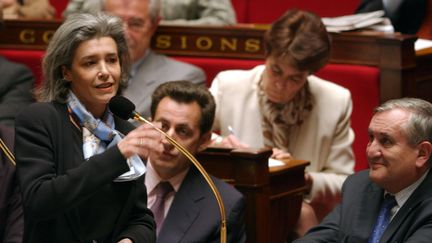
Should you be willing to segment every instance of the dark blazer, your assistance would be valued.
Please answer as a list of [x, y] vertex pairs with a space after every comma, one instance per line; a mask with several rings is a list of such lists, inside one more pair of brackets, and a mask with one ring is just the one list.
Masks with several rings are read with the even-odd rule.
[[[362, 0], [357, 8], [356, 13], [361, 13], [370, 12], [378, 10], [384, 10], [387, 16], [391, 21], [395, 31], [400, 32], [406, 34], [416, 34], [424, 20], [427, 12], [427, 5], [428, 0], [403, 0], [396, 13], [390, 14], [384, 9], [383, 0]], [[394, 1], [396, 0], [389, 0]]]
[[[187, 243], [216, 243], [220, 242], [220, 212], [215, 198], [210, 188], [204, 179], [195, 167], [191, 167], [188, 173], [178, 191], [175, 195], [174, 199], [165, 219], [157, 240], [158, 243], [176, 243], [180, 242]], [[245, 203], [242, 195], [232, 186], [216, 178], [212, 177], [213, 180], [220, 193], [225, 206], [227, 222], [227, 243], [241, 243], [246, 241], [244, 218]]]
[[34, 83], [34, 78], [30, 69], [22, 64], [11, 62], [0, 56], [0, 123], [10, 126], [13, 126], [15, 117], [22, 108], [33, 102], [32, 90]]
[[[129, 170], [126, 162], [116, 145], [95, 156], [84, 162], [82, 151], [82, 133], [70, 122], [66, 105], [55, 103], [36, 103], [27, 107], [16, 117], [16, 139], [15, 150], [17, 162], [17, 170], [22, 190], [25, 220], [24, 242], [60, 242], [64, 243], [73, 242], [89, 242], [96, 237], [97, 243], [108, 242], [116, 242], [120, 239], [128, 237], [135, 242], [155, 242], [155, 225], [150, 211], [146, 207], [147, 196], [142, 176], [139, 180], [124, 182], [112, 182], [115, 178]], [[116, 129], [123, 133], [129, 132], [134, 126], [125, 121], [115, 119]]]
[[[316, 242], [367, 243], [380, 209], [380, 204], [383, 198], [384, 190], [369, 179], [369, 171], [365, 170], [348, 177], [343, 187], [342, 196], [342, 203], [335, 208], [323, 221], [320, 225], [311, 229], [305, 237], [293, 242], [298, 243], [304, 242], [311, 243]], [[431, 242], [430, 238], [432, 234], [432, 191], [430, 188], [432, 184], [432, 169], [423, 181], [399, 210], [390, 223], [383, 235], [380, 241], [381, 243], [388, 242], [410, 242], [414, 243]]]
[[[15, 166], [0, 148], [0, 242], [5, 243], [21, 243], [23, 236], [24, 220], [23, 215], [21, 193], [18, 186], [18, 183], [15, 171]], [[0, 137], [11, 152], [13, 152], [14, 136], [13, 129], [0, 125]]]

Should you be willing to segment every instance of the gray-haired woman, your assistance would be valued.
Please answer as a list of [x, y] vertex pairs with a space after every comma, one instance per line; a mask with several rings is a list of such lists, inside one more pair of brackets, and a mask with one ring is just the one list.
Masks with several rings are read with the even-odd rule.
[[129, 57], [121, 21], [117, 18], [104, 15], [81, 14], [70, 17], [61, 25], [54, 35], [48, 47], [43, 63], [43, 67], [45, 80], [39, 93], [39, 102], [30, 106], [18, 115], [16, 122], [16, 151], [17, 167], [23, 194], [23, 200], [26, 224], [23, 242], [155, 242], [155, 224], [146, 204], [146, 191], [143, 181], [144, 165], [141, 158], [146, 157], [152, 144], [146, 142], [148, 137], [159, 137], [158, 133], [146, 125], [135, 129], [128, 123], [113, 116], [107, 105], [110, 99], [117, 94], [125, 82], [129, 67]]

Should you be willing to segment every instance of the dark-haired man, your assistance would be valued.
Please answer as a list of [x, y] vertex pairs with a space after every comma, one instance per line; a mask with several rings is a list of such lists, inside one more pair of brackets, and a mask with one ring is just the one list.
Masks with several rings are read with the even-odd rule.
[[[202, 176], [195, 167], [191, 165], [187, 158], [181, 153], [165, 138], [160, 141], [164, 149], [162, 153], [150, 152], [145, 181], [148, 194], [148, 206], [153, 210], [158, 224], [158, 213], [155, 209], [158, 199], [157, 195], [160, 190], [158, 184], [162, 182], [169, 182], [170, 189], [163, 201], [163, 208], [162, 219], [158, 226], [158, 243], [187, 242], [220, 242], [220, 216], [217, 202], [210, 188]], [[163, 84], [156, 89], [152, 96], [151, 112], [153, 121], [161, 124], [161, 129], [183, 146], [193, 155], [204, 149], [210, 140], [211, 134], [211, 129], [215, 113], [215, 104], [212, 96], [206, 88], [198, 86], [186, 81], [177, 81]], [[245, 204], [242, 196], [235, 188], [220, 180], [213, 177], [214, 182], [220, 193], [226, 209], [227, 227], [227, 242], [237, 243], [245, 241], [244, 217]]]

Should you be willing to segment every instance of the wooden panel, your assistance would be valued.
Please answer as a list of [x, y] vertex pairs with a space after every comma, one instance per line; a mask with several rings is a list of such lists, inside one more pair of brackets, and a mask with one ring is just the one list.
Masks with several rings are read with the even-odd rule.
[[230, 150], [209, 149], [197, 155], [199, 160], [209, 173], [232, 183], [245, 196], [247, 208], [245, 217], [246, 223], [247, 243], [266, 243], [271, 242], [280, 243], [284, 243], [290, 231], [294, 226], [299, 216], [303, 195], [306, 189], [304, 178], [304, 171], [309, 162], [300, 160], [287, 161], [286, 165], [268, 168], [268, 158], [271, 154], [271, 150], [242, 149]]
[[[430, 87], [431, 80], [420, 75], [429, 75], [423, 71], [416, 71], [417, 66], [424, 67], [430, 61], [429, 54], [418, 58], [413, 48], [417, 36], [394, 33], [359, 32], [331, 33], [332, 45], [331, 63], [340, 63], [373, 66], [379, 68], [381, 88], [380, 98], [381, 102], [390, 99], [405, 96], [411, 96], [431, 99], [432, 94], [425, 94], [424, 87]], [[160, 26], [157, 31], [152, 41], [152, 48], [161, 53], [178, 56], [209, 57], [244, 59], [264, 59], [263, 36], [269, 25], [257, 25], [247, 24], [229, 27], [191, 26]], [[0, 32], [0, 48], [7, 49], [29, 49], [44, 50], [52, 35], [61, 22], [57, 21], [6, 20], [4, 31]]]

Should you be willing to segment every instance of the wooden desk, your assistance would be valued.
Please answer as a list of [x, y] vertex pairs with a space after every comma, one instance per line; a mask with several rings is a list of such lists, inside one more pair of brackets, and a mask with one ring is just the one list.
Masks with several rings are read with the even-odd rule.
[[432, 102], [432, 48], [425, 51], [416, 55], [416, 62], [417, 64], [415, 76], [416, 78], [416, 92], [415, 96], [428, 100], [430, 102]]
[[[381, 102], [394, 98], [406, 96], [419, 97], [432, 101], [432, 92], [430, 92], [432, 85], [432, 80], [429, 69], [431, 65], [432, 53], [417, 57], [414, 48], [414, 42], [418, 38], [414, 35], [404, 35], [397, 33], [359, 32], [331, 33], [332, 45], [332, 51], [330, 62], [348, 64], [364, 65], [377, 67], [380, 71], [380, 98]], [[255, 25], [249, 24], [229, 27], [193, 26], [160, 26], [152, 40], [152, 48], [157, 51], [169, 55], [203, 57], [249, 59], [264, 59], [263, 34], [269, 26], [265, 25]], [[51, 21], [6, 20], [4, 30], [0, 32], [0, 49], [29, 49], [44, 50], [54, 32], [61, 23], [59, 20]]]
[[251, 149], [245, 150], [213, 150], [209, 149], [201, 153], [197, 156], [198, 159], [210, 174], [223, 179], [232, 184], [245, 196], [247, 208], [245, 217], [246, 223], [247, 243], [281, 243], [285, 242], [288, 233], [293, 227], [299, 216], [302, 201], [305, 190], [304, 171], [309, 162], [300, 160], [294, 160], [282, 166], [273, 167], [269, 169], [268, 164], [268, 158], [271, 154], [271, 150], [255, 150]]

